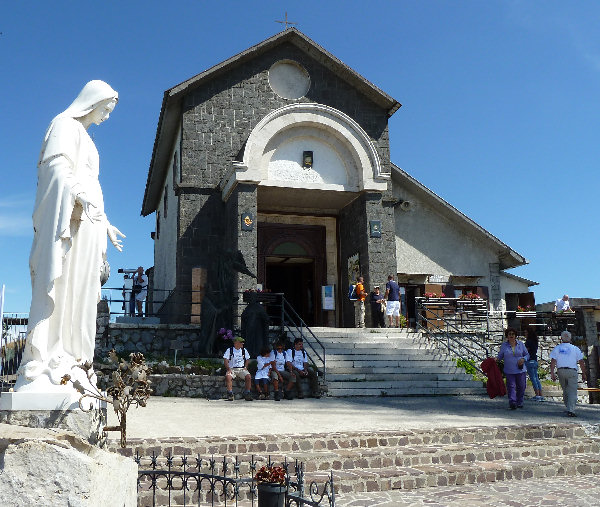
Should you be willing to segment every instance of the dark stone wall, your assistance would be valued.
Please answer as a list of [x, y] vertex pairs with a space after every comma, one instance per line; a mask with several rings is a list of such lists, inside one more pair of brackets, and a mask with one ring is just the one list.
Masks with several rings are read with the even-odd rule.
[[[362, 194], [340, 212], [339, 220], [340, 253], [341, 273], [340, 282], [342, 289], [342, 326], [351, 327], [355, 326], [354, 317], [354, 306], [347, 296], [347, 289], [350, 283], [347, 270], [348, 258], [358, 252], [361, 266], [361, 273], [365, 280], [365, 288], [369, 293], [375, 284], [379, 284], [384, 292], [388, 274], [396, 274], [396, 259], [394, 213], [392, 201], [383, 199], [383, 194], [374, 192]], [[370, 238], [369, 221], [376, 220], [381, 221], [381, 238]], [[371, 324], [370, 306], [367, 299], [366, 308], [366, 324], [369, 328]]]
[[[230, 168], [232, 160], [238, 158], [251, 131], [261, 119], [271, 111], [292, 103], [313, 102], [325, 104], [344, 112], [357, 121], [370, 137], [378, 152], [385, 172], [389, 172], [389, 143], [386, 111], [375, 104], [325, 67], [291, 44], [286, 43], [245, 63], [192, 91], [184, 98], [182, 146], [182, 183], [201, 187], [214, 188]], [[268, 82], [268, 71], [272, 64], [283, 59], [292, 59], [304, 66], [311, 78], [311, 85], [306, 97], [296, 100], [283, 99], [272, 91]]]
[[[226, 218], [229, 225], [227, 232], [227, 249], [232, 252], [243, 252], [243, 259], [248, 270], [255, 275], [257, 274], [257, 186], [249, 184], [239, 184], [233, 191], [226, 204]], [[240, 293], [248, 289], [256, 289], [256, 279], [246, 274], [239, 272], [231, 272], [232, 292]], [[241, 213], [251, 213], [254, 218], [254, 226], [252, 230], [242, 230], [241, 223]], [[234, 319], [239, 326], [239, 317], [243, 310], [241, 296], [238, 296], [237, 306], [234, 310]]]

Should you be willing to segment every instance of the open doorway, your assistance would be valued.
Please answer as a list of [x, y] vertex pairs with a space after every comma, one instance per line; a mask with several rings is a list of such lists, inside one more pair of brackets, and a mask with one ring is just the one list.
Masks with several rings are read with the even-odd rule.
[[289, 258], [267, 257], [266, 262], [266, 281], [267, 287], [273, 292], [283, 293], [288, 301], [307, 325], [311, 326], [315, 325], [316, 320], [315, 309], [315, 293], [314, 272], [315, 264], [313, 259], [303, 258]]
[[325, 227], [312, 225], [267, 223], [258, 222], [258, 282], [263, 284], [264, 288], [274, 292], [282, 293], [302, 319], [310, 326], [323, 325], [323, 312], [321, 308], [321, 286], [326, 283]]

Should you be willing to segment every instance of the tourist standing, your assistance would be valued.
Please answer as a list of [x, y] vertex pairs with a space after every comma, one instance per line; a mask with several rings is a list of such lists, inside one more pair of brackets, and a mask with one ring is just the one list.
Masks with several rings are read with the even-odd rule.
[[370, 300], [372, 320], [372, 324], [374, 328], [379, 328], [377, 327], [385, 328], [384, 311], [385, 309], [382, 305], [386, 302], [383, 296], [380, 292], [380, 286], [375, 286], [373, 291], [370, 295]]
[[538, 337], [534, 330], [526, 328], [524, 332], [525, 338], [525, 345], [529, 354], [529, 358], [525, 363], [527, 371], [533, 387], [535, 395], [532, 400], [539, 401], [544, 401], [542, 394], [541, 382], [540, 382], [538, 374], [538, 363], [537, 359], [538, 343]]
[[364, 288], [364, 279], [362, 276], [358, 276], [357, 282], [355, 290], [357, 299], [354, 303], [355, 307], [355, 324], [357, 328], [365, 328], [365, 301], [367, 293]]
[[529, 354], [524, 344], [517, 340], [517, 335], [515, 329], [511, 328], [507, 328], [505, 332], [506, 341], [502, 343], [497, 358], [504, 361], [504, 367], [503, 371], [506, 378], [506, 383], [509, 401], [509, 406], [511, 410], [518, 408], [523, 408], [524, 395], [526, 384], [526, 374], [525, 363], [529, 358]]
[[556, 380], [555, 368], [557, 369], [558, 377], [563, 393], [563, 400], [567, 410], [567, 416], [572, 417], [576, 417], [574, 410], [577, 400], [578, 375], [577, 364], [581, 367], [582, 373], [582, 381], [586, 381], [586, 373], [585, 364], [582, 351], [577, 347], [571, 344], [571, 334], [568, 330], [561, 333], [562, 343], [556, 346], [552, 351], [550, 355], [551, 361], [550, 368], [552, 381]]
[[395, 327], [400, 328], [400, 287], [394, 280], [393, 275], [389, 275], [386, 287], [385, 298], [387, 299], [386, 312], [389, 322], [389, 327], [393, 327], [393, 319], [395, 319]]

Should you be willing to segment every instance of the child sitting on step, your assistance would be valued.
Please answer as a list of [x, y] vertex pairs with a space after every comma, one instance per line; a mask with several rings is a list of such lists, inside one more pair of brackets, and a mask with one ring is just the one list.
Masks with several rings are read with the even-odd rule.
[[[257, 370], [255, 376], [255, 381], [256, 389], [259, 395], [258, 399], [261, 400], [269, 399], [269, 393], [270, 371], [272, 367], [273, 358], [271, 354], [271, 349], [267, 346], [260, 349], [260, 354], [257, 358]], [[279, 402], [280, 398], [278, 388], [278, 381], [275, 379], [273, 380], [275, 396], [275, 400]]]

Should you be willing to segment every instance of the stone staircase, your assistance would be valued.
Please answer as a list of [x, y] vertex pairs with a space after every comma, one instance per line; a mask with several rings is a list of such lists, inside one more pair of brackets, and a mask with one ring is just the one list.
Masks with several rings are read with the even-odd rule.
[[[310, 328], [326, 349], [326, 376], [327, 394], [332, 397], [355, 396], [410, 396], [487, 394], [481, 382], [476, 382], [443, 353], [429, 345], [420, 333], [405, 329]], [[305, 342], [313, 345], [320, 353], [320, 347], [309, 338]], [[304, 346], [310, 353], [310, 346]]]
[[[173, 439], [166, 441], [130, 440], [130, 449], [112, 449], [124, 455], [140, 454], [147, 456], [153, 452], [163, 456], [172, 454], [206, 457], [223, 455], [236, 456], [247, 462], [253, 454], [256, 460], [264, 462], [268, 456], [276, 463], [286, 459], [299, 459], [306, 464], [306, 485], [313, 481], [322, 486], [333, 472], [337, 506], [344, 506], [344, 495], [363, 493], [488, 483], [518, 479], [531, 479], [600, 474], [600, 439], [597, 425], [588, 428], [575, 424], [545, 424], [490, 427], [458, 428], [440, 428], [433, 430], [419, 430], [359, 432], [297, 435], [255, 435], [228, 438], [220, 437]], [[145, 505], [144, 494], [140, 494], [140, 505]]]

